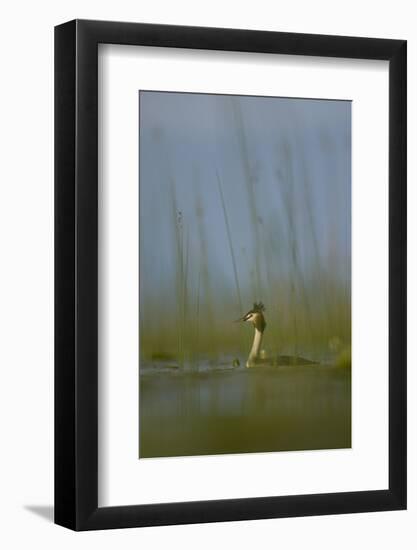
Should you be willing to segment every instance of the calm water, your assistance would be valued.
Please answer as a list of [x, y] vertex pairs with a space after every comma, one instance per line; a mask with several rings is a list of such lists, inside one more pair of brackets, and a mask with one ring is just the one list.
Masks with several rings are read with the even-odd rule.
[[140, 458], [151, 457], [232, 453], [299, 450], [336, 448], [347, 448], [351, 446], [351, 382], [350, 369], [328, 365], [271, 367], [203, 369], [199, 372], [182, 372], [178, 369], [142, 369], [140, 379]]

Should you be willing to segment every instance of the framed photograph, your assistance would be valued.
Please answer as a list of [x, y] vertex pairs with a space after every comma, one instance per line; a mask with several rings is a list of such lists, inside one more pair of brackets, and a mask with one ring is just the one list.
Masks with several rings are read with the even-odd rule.
[[406, 509], [406, 41], [396, 40], [76, 20], [55, 27], [55, 523], [76, 530], [84, 530]]

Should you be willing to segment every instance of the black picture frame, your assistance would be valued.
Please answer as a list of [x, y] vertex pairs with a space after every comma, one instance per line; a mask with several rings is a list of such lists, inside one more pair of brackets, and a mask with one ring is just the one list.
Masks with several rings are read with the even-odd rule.
[[[205, 522], [395, 510], [406, 509], [406, 94], [406, 41], [212, 28], [205, 28], [97, 21], [74, 20], [55, 27], [55, 523], [76, 530], [87, 530]], [[312, 56], [382, 60], [389, 60], [389, 489], [381, 490], [175, 503], [110, 507], [98, 506], [98, 225], [98, 45], [106, 43]]]

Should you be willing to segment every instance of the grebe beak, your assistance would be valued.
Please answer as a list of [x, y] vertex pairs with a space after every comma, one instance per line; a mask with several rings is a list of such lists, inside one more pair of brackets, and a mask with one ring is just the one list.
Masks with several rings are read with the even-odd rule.
[[235, 322], [242, 322], [246, 321], [249, 317], [247, 316], [250, 314], [245, 314], [244, 316], [234, 321]]

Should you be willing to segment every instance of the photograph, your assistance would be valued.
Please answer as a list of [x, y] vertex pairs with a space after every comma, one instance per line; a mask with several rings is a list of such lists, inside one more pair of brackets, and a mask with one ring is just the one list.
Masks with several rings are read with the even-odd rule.
[[139, 459], [149, 458], [351, 448], [351, 440], [351, 326], [351, 101], [345, 100], [191, 93], [176, 91], [139, 90], [139, 433]]

